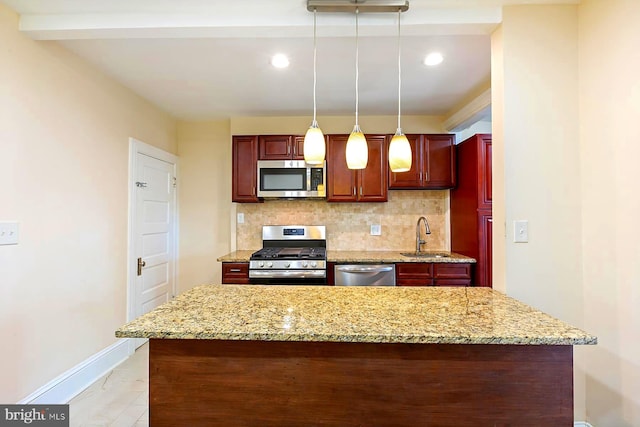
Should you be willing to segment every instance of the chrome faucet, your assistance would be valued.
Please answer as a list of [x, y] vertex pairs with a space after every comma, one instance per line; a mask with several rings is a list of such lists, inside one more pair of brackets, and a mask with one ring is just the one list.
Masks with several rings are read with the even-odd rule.
[[424, 222], [425, 228], [425, 234], [431, 234], [428, 222], [426, 218], [427, 217], [422, 216], [418, 219], [416, 227], [416, 253], [420, 253], [421, 251], [421, 245], [425, 244], [427, 240], [422, 240], [421, 237], [421, 230], [420, 226], [421, 222]]

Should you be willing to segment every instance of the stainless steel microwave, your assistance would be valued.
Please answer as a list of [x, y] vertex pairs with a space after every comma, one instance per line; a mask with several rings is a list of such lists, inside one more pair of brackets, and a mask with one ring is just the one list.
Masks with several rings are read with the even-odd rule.
[[257, 165], [257, 196], [265, 198], [322, 198], [326, 197], [325, 183], [326, 183], [326, 162], [321, 165], [309, 165], [303, 160], [258, 160]]

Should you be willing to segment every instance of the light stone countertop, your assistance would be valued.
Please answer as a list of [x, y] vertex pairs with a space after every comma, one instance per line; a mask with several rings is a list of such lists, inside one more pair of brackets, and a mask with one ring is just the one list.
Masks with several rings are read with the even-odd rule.
[[559, 345], [597, 344], [597, 338], [490, 288], [456, 287], [353, 287], [234, 285], [202, 285], [186, 292], [169, 302], [123, 326], [116, 331], [116, 337], [183, 339], [336, 342], [402, 343]]
[[[403, 256], [400, 251], [355, 251], [327, 250], [327, 262], [350, 263], [396, 263], [407, 262], [436, 263], [476, 263], [475, 259], [457, 253], [442, 251], [425, 251], [426, 254], [430, 254], [432, 256], [409, 257]], [[239, 250], [230, 253], [218, 258], [217, 261], [222, 262], [248, 262], [251, 255], [256, 250]], [[442, 257], [441, 254], [446, 254], [446, 257]]]

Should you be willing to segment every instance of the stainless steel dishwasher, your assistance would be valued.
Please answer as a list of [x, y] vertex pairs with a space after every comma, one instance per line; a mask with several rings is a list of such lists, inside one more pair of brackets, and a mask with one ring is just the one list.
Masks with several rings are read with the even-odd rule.
[[335, 265], [335, 286], [395, 286], [395, 264], [351, 264], [349, 265]]

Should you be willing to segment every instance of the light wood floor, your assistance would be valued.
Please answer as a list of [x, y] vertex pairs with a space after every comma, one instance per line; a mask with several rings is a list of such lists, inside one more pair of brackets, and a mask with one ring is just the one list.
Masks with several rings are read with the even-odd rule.
[[141, 347], [125, 361], [70, 401], [70, 426], [98, 426], [137, 427], [149, 425], [148, 399], [148, 343]]

